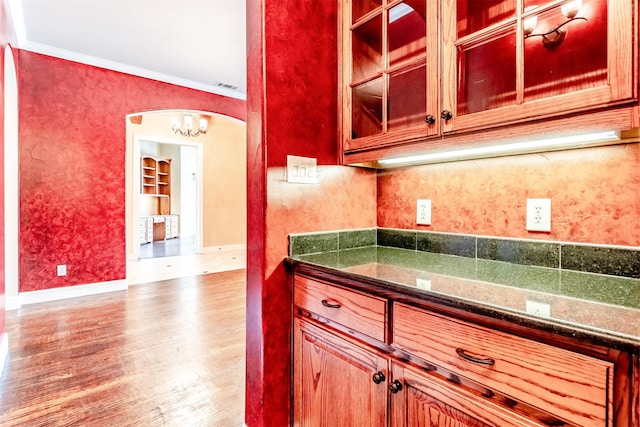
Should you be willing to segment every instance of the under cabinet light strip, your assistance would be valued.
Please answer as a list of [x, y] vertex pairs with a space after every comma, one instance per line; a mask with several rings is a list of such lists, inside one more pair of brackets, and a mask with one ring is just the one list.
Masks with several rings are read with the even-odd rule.
[[379, 164], [385, 166], [416, 163], [429, 163], [478, 158], [493, 156], [519, 154], [523, 154], [545, 150], [551, 150], [575, 148], [583, 147], [591, 145], [596, 145], [620, 140], [619, 132], [613, 131], [606, 132], [587, 134], [528, 141], [522, 142], [456, 150], [393, 158], [383, 159], [379, 160]]

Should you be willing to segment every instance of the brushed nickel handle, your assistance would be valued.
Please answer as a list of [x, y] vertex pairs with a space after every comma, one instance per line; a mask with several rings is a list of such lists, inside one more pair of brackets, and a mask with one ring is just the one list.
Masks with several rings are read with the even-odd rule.
[[485, 365], [493, 365], [495, 364], [495, 360], [491, 358], [481, 358], [473, 356], [467, 353], [464, 349], [460, 348], [456, 348], [456, 353], [463, 359], [473, 363]]

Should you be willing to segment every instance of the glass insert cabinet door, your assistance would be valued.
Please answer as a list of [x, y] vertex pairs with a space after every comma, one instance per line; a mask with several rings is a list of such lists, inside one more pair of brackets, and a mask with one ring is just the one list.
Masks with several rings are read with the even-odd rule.
[[632, 27], [633, 5], [631, 0], [569, 0], [565, 1], [517, 0], [458, 0], [444, 3], [442, 19], [443, 31], [443, 108], [452, 111], [452, 118], [444, 124], [443, 132], [486, 127], [524, 120], [533, 117], [550, 117], [597, 107], [632, 101], [637, 97], [635, 85], [632, 78], [633, 34]]
[[343, 8], [350, 12], [347, 55], [349, 61], [343, 61], [343, 66], [350, 66], [348, 75], [350, 110], [350, 138], [352, 146], [377, 145], [390, 134], [402, 139], [438, 133], [438, 125], [433, 117], [439, 113], [438, 96], [439, 74], [437, 69], [438, 51], [438, 2], [430, 0], [408, 0], [400, 1], [376, 0], [348, 1]]

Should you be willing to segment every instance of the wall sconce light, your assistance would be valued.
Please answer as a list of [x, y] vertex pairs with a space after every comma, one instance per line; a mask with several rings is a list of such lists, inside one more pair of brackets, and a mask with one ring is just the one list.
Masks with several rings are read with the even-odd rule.
[[[175, 115], [171, 116], [171, 126], [174, 133], [189, 137], [195, 137], [201, 134], [206, 134], [208, 127], [210, 116], [204, 115], [196, 115], [196, 120], [192, 114], [181, 114], [181, 116]], [[198, 128], [194, 130], [194, 122], [198, 122]]]
[[566, 21], [545, 33], [532, 34], [534, 29], [537, 24], [537, 16], [532, 16], [525, 19], [523, 23], [523, 30], [525, 38], [533, 37], [537, 36], [542, 37], [543, 46], [549, 48], [557, 46], [563, 41], [566, 36], [566, 30], [562, 28], [570, 22], [578, 19], [587, 21], [586, 18], [577, 16], [582, 7], [582, 0], [574, 0], [566, 3], [561, 6], [561, 12], [567, 19]]

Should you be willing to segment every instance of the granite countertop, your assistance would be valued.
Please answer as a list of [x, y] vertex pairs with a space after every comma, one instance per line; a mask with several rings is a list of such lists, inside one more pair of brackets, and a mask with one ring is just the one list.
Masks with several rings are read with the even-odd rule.
[[[525, 265], [489, 260], [379, 246], [368, 246], [359, 248], [292, 256], [287, 260], [294, 265], [318, 266], [355, 279], [360, 278], [391, 286], [396, 290], [415, 296], [433, 297], [450, 304], [462, 304], [468, 309], [496, 310], [512, 317], [554, 326], [566, 334], [592, 334], [615, 345], [640, 349], [640, 279]], [[549, 304], [550, 315], [527, 312], [527, 307], [533, 303]]]

